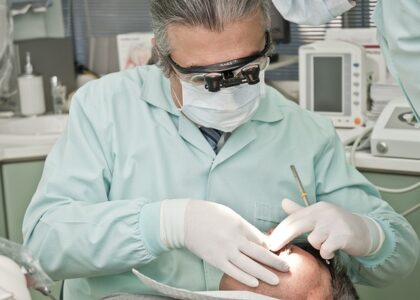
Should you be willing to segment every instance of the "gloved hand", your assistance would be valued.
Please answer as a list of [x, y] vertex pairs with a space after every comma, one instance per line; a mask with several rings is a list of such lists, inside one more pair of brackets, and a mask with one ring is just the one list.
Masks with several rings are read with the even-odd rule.
[[294, 239], [302, 234], [309, 232], [308, 241], [312, 246], [320, 251], [320, 255], [325, 259], [330, 259], [334, 256], [334, 252], [338, 250], [342, 250], [353, 256], [367, 256], [372, 255], [380, 249], [384, 240], [384, 234], [382, 229], [377, 222], [365, 216], [354, 214], [332, 204], [325, 202], [319, 202], [308, 207], [303, 207], [288, 199], [282, 200], [282, 206], [284, 210], [289, 216], [280, 223], [271, 234], [268, 240], [270, 250], [277, 251]]
[[279, 280], [277, 276], [258, 263], [259, 262], [283, 272], [288, 272], [288, 265], [276, 255], [268, 250], [265, 242], [267, 237], [256, 228], [231, 209], [223, 205], [207, 201], [195, 200], [176, 199], [163, 201], [161, 207], [161, 240], [169, 248], [185, 247], [193, 253], [215, 267], [244, 284], [253, 287], [258, 286], [258, 279], [273, 285], [279, 284]]

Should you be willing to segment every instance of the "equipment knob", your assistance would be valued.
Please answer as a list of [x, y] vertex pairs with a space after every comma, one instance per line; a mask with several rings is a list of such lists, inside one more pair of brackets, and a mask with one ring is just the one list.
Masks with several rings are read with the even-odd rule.
[[378, 152], [384, 154], [388, 152], [388, 144], [387, 146], [386, 142], [379, 142], [376, 146]]

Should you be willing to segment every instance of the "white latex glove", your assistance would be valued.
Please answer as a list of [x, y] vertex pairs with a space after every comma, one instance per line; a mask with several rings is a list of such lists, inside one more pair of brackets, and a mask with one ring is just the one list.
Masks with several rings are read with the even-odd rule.
[[215, 267], [244, 284], [253, 287], [258, 286], [258, 279], [272, 285], [277, 285], [280, 281], [275, 274], [258, 263], [262, 263], [280, 271], [287, 272], [289, 268], [287, 264], [276, 255], [268, 250], [265, 242], [268, 237], [232, 210], [224, 205], [206, 201], [196, 200], [175, 199], [163, 201], [161, 207], [161, 240], [169, 248], [185, 247], [193, 253]]
[[325, 202], [319, 202], [308, 207], [303, 207], [288, 199], [282, 200], [282, 206], [284, 210], [289, 216], [280, 223], [271, 234], [268, 241], [271, 250], [275, 251], [281, 248], [297, 237], [305, 233], [310, 233], [308, 236], [308, 241], [312, 246], [320, 251], [320, 255], [325, 259], [331, 259], [334, 255], [335, 251], [342, 250], [353, 256], [367, 256], [372, 255], [381, 249], [384, 239], [384, 234], [382, 229], [377, 222], [365, 216], [354, 214], [332, 204]]

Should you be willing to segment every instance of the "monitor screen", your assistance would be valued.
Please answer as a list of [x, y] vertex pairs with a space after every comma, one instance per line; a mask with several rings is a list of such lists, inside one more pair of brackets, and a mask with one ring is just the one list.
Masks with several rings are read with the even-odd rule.
[[285, 44], [290, 42], [290, 23], [282, 17], [282, 16], [275, 7], [271, 0], [270, 3], [271, 9], [270, 7], [271, 15], [271, 31], [270, 29], [272, 39], [275, 44], [281, 43]]
[[314, 111], [325, 112], [342, 113], [343, 111], [342, 95], [343, 91], [343, 58], [338, 56], [334, 57], [335, 56], [318, 57], [314, 56], [313, 59], [313, 103]]

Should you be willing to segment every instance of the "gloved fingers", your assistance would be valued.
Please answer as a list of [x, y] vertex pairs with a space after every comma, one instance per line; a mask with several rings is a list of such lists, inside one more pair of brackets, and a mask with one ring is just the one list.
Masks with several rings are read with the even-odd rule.
[[240, 251], [249, 257], [263, 264], [278, 270], [282, 272], [289, 272], [289, 265], [276, 254], [261, 246], [251, 242], [249, 242], [239, 247]]
[[280, 282], [277, 276], [266, 268], [249, 257], [241, 253], [239, 253], [229, 261], [233, 264], [239, 268], [243, 271], [254, 277], [263, 281], [271, 285], [276, 285]]
[[282, 207], [285, 212], [289, 215], [298, 211], [304, 208], [304, 207], [289, 199], [286, 198], [282, 200]]
[[271, 251], [277, 251], [284, 247], [292, 240], [306, 232], [310, 232], [314, 229], [315, 225], [315, 218], [305, 211], [310, 208], [305, 208], [290, 215], [281, 222], [274, 230], [267, 239], [268, 244]]
[[221, 268], [220, 268], [222, 271], [231, 277], [244, 284], [251, 287], [257, 287], [259, 284], [258, 280], [254, 277], [248, 274], [230, 262], [228, 262]]
[[247, 229], [248, 229], [245, 235], [247, 240], [251, 241], [268, 249], [267, 235], [262, 232], [257, 228], [251, 224], [248, 223], [247, 225]]
[[328, 239], [328, 233], [323, 230], [317, 229], [315, 226], [315, 229], [308, 235], [307, 239], [308, 241], [314, 248], [319, 250], [324, 242]]
[[327, 259], [331, 259], [334, 257], [335, 253], [338, 249], [340, 249], [337, 242], [337, 239], [329, 238], [322, 244], [322, 245], [320, 249], [320, 254], [322, 258]]

